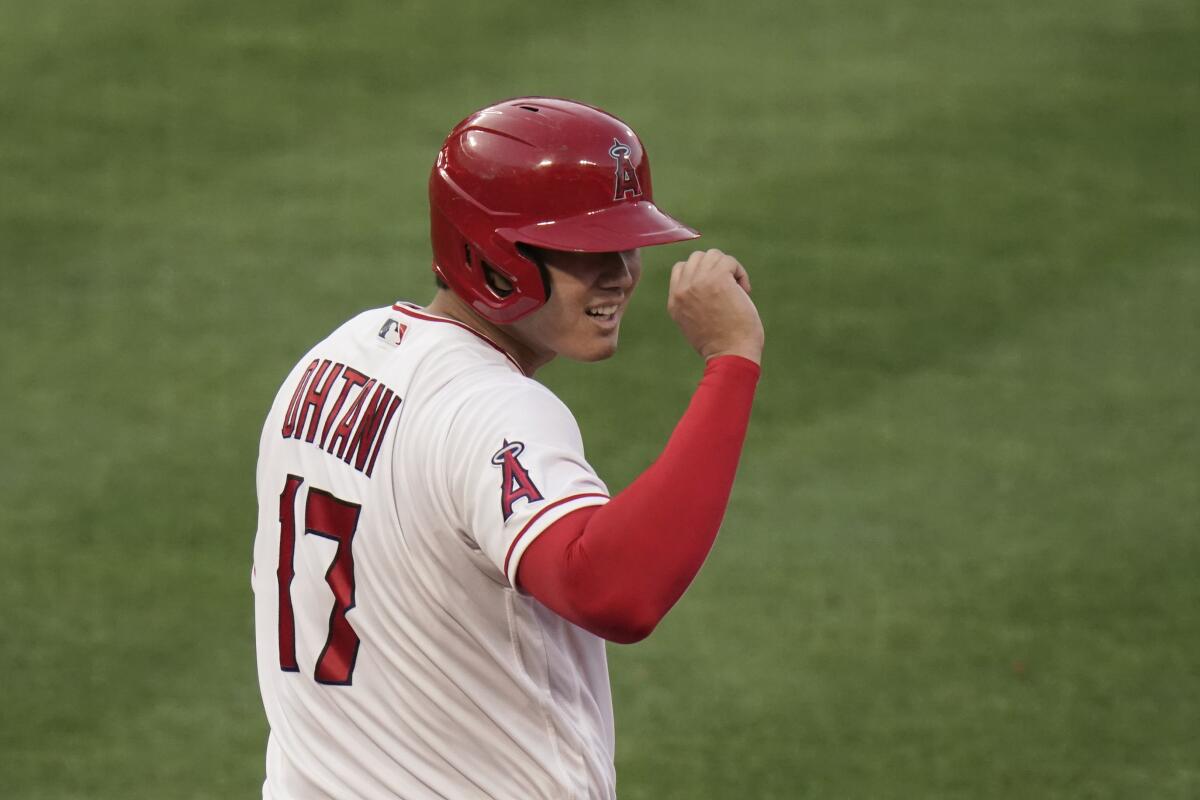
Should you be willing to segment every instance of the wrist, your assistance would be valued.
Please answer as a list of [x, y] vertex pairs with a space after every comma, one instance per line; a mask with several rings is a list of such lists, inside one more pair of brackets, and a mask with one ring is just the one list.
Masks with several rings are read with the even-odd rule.
[[706, 362], [710, 363], [715, 359], [731, 356], [738, 357], [752, 362], [757, 365], [761, 366], [762, 354], [762, 347], [751, 345], [741, 345], [724, 348], [708, 353], [703, 354]]

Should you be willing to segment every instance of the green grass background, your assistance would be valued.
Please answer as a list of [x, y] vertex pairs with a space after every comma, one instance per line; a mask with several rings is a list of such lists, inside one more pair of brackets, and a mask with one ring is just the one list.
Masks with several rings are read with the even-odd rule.
[[[425, 175], [443, 134], [471, 109], [516, 94], [575, 96], [611, 109], [640, 130], [654, 159], [657, 200], [749, 266], [769, 338], [765, 372], [735, 496], [716, 550], [686, 598], [645, 644], [612, 648], [621, 798], [1200, 798], [1200, 7], [1192, 0], [1079, 0], [515, 3], [0, 0], [0, 607], [0, 796], [15, 798], [237, 798], [257, 795], [266, 732], [255, 681], [249, 576], [257, 431], [279, 380], [309, 345], [356, 309], [429, 296]], [[700, 367], [665, 315], [666, 267], [687, 248], [654, 250], [617, 359], [601, 365], [552, 364], [543, 377], [577, 412], [594, 466], [618, 490], [651, 461], [686, 402]]]

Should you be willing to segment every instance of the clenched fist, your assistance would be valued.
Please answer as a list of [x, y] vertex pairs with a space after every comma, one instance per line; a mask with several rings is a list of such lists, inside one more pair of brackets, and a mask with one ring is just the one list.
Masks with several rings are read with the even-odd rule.
[[722, 355], [739, 355], [760, 364], [764, 340], [764, 330], [757, 310], [749, 295], [751, 287], [747, 272], [735, 258], [716, 249], [693, 252], [686, 261], [676, 263], [672, 270], [668, 302], [668, 312], [695, 350], [707, 360]]

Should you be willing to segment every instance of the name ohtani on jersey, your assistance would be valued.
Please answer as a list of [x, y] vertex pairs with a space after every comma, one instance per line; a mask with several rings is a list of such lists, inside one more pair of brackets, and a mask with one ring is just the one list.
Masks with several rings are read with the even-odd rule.
[[346, 364], [315, 358], [308, 366], [297, 383], [283, 421], [281, 432], [282, 438], [300, 440], [316, 446], [371, 478], [386, 429], [403, 400], [386, 385]]

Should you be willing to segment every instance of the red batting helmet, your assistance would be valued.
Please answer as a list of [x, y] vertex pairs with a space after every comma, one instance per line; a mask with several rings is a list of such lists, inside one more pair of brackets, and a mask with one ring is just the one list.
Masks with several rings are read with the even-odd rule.
[[[695, 238], [700, 234], [660, 211], [653, 203], [649, 162], [639, 138], [624, 122], [595, 107], [564, 99], [529, 97], [505, 101], [476, 112], [452, 129], [438, 155], [429, 184], [434, 273], [487, 320], [500, 324], [513, 322], [546, 303], [548, 292], [539, 266], [522, 252], [518, 245], [581, 252], [615, 252]], [[485, 267], [501, 275], [512, 287], [501, 289], [487, 278]]]

